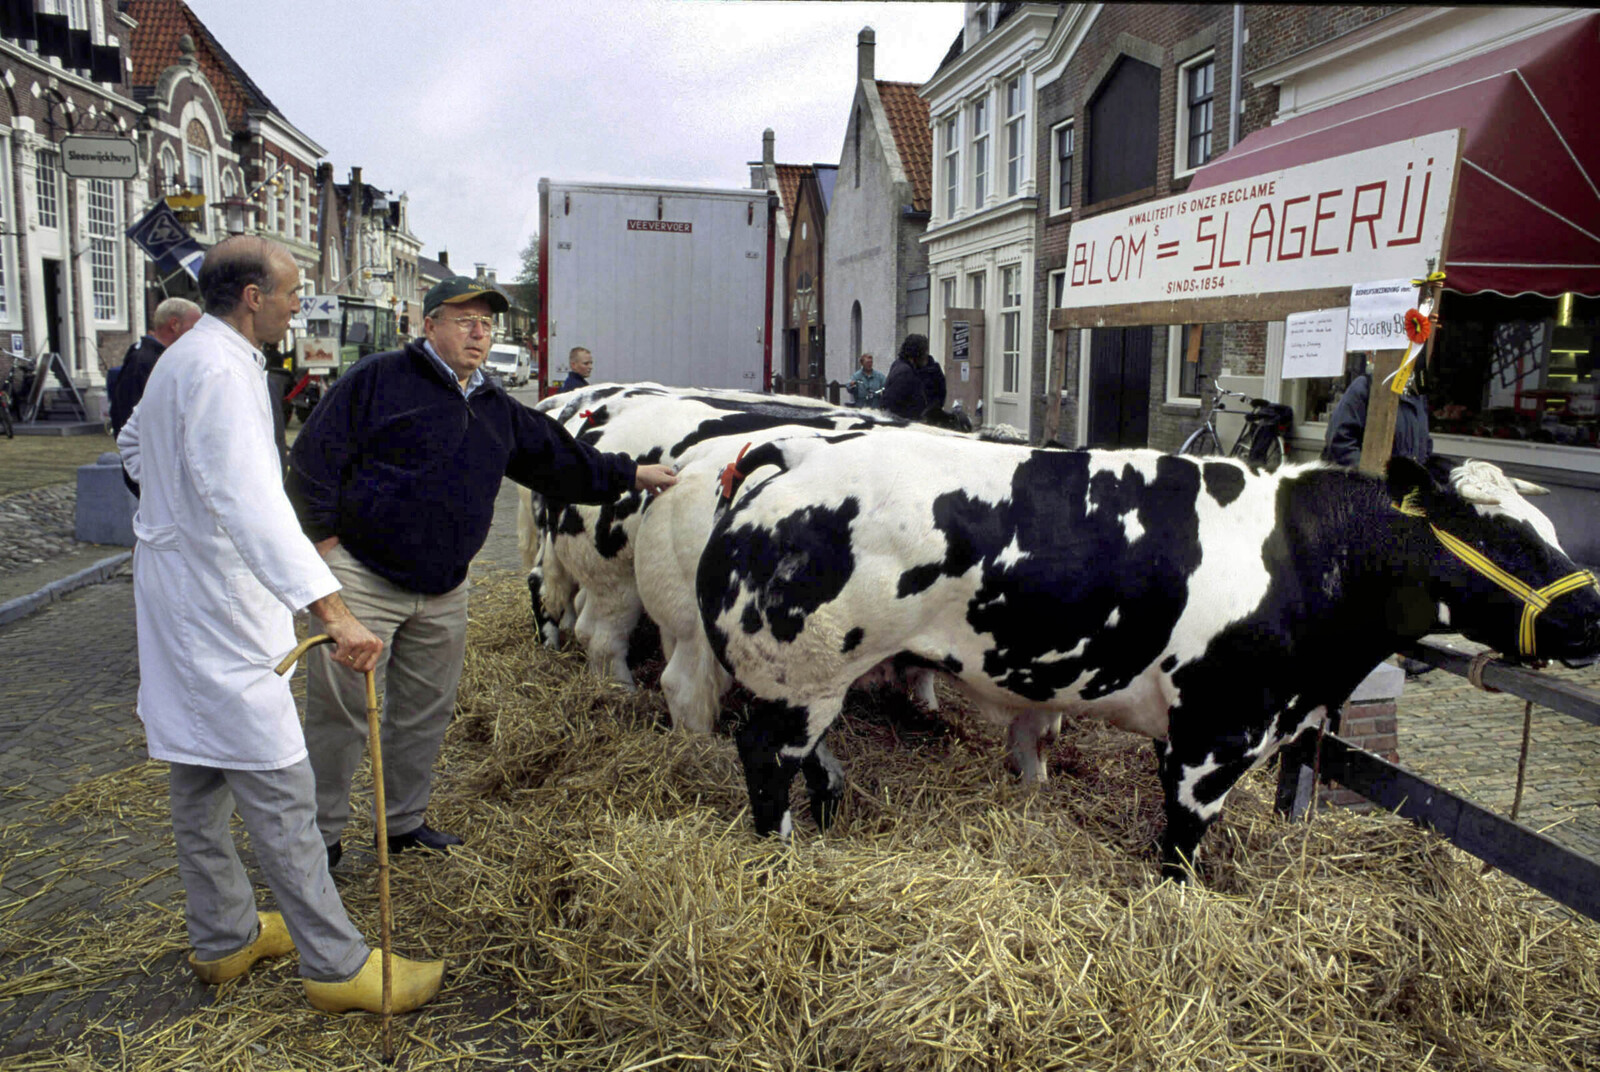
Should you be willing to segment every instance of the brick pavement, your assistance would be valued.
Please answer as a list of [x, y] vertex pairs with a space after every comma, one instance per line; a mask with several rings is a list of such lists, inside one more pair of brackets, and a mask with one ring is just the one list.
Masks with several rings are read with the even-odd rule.
[[[194, 982], [183, 965], [182, 893], [173, 864], [164, 807], [165, 768], [144, 759], [142, 731], [132, 711], [137, 679], [130, 581], [125, 576], [80, 591], [0, 630], [0, 649], [8, 653], [0, 697], [0, 1065], [17, 1056], [41, 1057], [86, 1036], [136, 1047], [141, 1035], [162, 1029], [215, 1000], [215, 992]], [[1400, 703], [1398, 744], [1402, 762], [1502, 809], [1509, 806], [1521, 721], [1521, 702], [1475, 692], [1462, 680], [1437, 672], [1409, 683]], [[1524, 817], [1561, 840], [1600, 856], [1600, 730], [1563, 716], [1537, 711]], [[104, 922], [117, 926], [119, 949], [143, 949], [142, 957], [120, 951], [92, 964], [61, 963], [47, 943], [52, 928], [79, 934]], [[494, 531], [472, 573], [517, 567], [514, 488], [508, 483], [498, 502]], [[96, 802], [97, 779], [147, 780], [154, 813], [136, 816]], [[50, 989], [50, 975], [71, 972], [85, 979], [82, 988]], [[1600, 691], [1600, 668], [1571, 675]], [[466, 1002], [514, 1002], [514, 996], [468, 995]]]

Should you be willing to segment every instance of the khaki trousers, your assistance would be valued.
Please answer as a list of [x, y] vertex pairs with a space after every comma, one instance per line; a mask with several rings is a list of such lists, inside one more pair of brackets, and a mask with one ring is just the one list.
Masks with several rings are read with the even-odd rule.
[[[357, 618], [386, 644], [377, 672], [382, 701], [381, 744], [385, 777], [387, 832], [392, 838], [420, 827], [430, 798], [433, 771], [452, 713], [463, 664], [470, 579], [446, 594], [431, 596], [408, 591], [373, 573], [340, 545], [326, 555], [327, 564], [343, 587], [340, 596]], [[332, 661], [333, 646], [324, 644], [308, 653], [306, 741], [316, 782], [317, 824], [327, 846], [339, 842], [350, 815], [351, 781], [367, 744], [365, 678]]]

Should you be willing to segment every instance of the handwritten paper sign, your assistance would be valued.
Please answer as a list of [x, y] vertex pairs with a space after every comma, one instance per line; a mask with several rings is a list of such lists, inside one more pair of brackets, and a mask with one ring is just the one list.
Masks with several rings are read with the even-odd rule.
[[1345, 362], [1348, 309], [1332, 308], [1290, 315], [1286, 319], [1286, 327], [1282, 375], [1284, 379], [1339, 376], [1343, 373]]
[[1404, 314], [1416, 305], [1417, 287], [1408, 279], [1403, 278], [1358, 284], [1352, 287], [1347, 333], [1346, 349], [1358, 352], [1391, 349], [1404, 349], [1407, 345], [1404, 329]]

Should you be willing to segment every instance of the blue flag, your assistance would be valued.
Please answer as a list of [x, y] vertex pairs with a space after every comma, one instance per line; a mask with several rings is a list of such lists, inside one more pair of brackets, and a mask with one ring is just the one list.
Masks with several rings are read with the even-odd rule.
[[191, 235], [164, 201], [157, 201], [145, 215], [126, 231], [127, 237], [143, 249], [156, 264], [159, 271], [166, 276], [182, 268], [196, 279], [205, 250]]

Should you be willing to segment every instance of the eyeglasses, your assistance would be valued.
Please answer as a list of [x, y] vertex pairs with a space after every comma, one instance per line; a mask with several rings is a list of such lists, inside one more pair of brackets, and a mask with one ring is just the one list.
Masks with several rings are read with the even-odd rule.
[[470, 316], [436, 318], [444, 322], [453, 324], [462, 331], [470, 334], [475, 327], [481, 328], [485, 331], [492, 334], [495, 325], [494, 318], [487, 316]]

